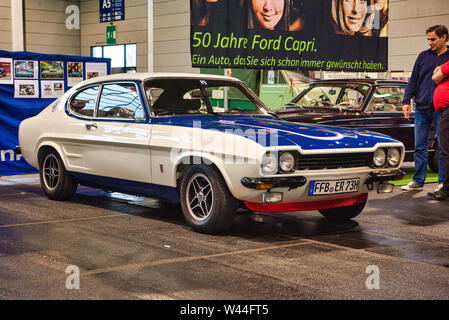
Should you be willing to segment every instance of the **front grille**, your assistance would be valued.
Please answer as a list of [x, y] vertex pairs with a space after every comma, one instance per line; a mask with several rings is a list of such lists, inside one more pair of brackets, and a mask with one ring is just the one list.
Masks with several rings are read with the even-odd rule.
[[304, 155], [299, 155], [297, 163], [297, 170], [309, 170], [332, 169], [346, 168], [361, 167], [371, 167], [373, 159], [373, 153], [350, 153], [340, 154], [326, 154]]

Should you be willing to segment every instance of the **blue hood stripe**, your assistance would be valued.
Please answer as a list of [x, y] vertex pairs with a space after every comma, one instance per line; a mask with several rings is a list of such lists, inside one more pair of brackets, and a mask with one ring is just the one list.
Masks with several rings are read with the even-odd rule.
[[197, 127], [206, 130], [212, 130], [244, 136], [266, 147], [279, 146], [299, 146], [302, 150], [324, 149], [373, 148], [378, 143], [394, 143], [399, 141], [379, 133], [363, 130], [311, 124], [293, 123], [267, 116], [221, 116], [221, 117], [209, 116], [181, 116], [158, 118], [153, 118], [151, 122], [153, 124], [167, 125], [192, 128]]

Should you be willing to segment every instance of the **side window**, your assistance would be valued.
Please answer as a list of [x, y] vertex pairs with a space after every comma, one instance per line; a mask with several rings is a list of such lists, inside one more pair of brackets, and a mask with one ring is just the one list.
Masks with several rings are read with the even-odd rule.
[[373, 93], [373, 97], [369, 105], [366, 110], [368, 112], [395, 112], [402, 113], [402, 101], [405, 89], [402, 87], [380, 87], [375, 89], [377, 90]]
[[78, 93], [71, 99], [69, 107], [71, 112], [77, 115], [93, 117], [96, 104], [97, 95], [99, 87], [95, 86], [96, 87], [91, 87], [84, 90]]
[[106, 118], [145, 119], [145, 113], [138, 94], [136, 85], [132, 83], [114, 83], [112, 84], [104, 84], [102, 90], [97, 113], [97, 117]]

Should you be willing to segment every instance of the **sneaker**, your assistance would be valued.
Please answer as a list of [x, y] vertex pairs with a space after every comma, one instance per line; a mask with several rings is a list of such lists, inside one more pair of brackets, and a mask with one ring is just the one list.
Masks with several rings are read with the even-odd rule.
[[411, 181], [410, 183], [406, 185], [401, 187], [402, 190], [407, 191], [419, 191], [423, 190], [423, 186], [419, 184], [414, 181]]
[[443, 184], [438, 184], [438, 185], [434, 191], [435, 192], [439, 191], [443, 188]]
[[441, 191], [443, 190], [438, 190], [440, 191], [436, 191], [427, 193], [427, 196], [429, 199], [442, 201], [443, 200], [447, 200], [449, 199], [449, 195], [448, 195]]

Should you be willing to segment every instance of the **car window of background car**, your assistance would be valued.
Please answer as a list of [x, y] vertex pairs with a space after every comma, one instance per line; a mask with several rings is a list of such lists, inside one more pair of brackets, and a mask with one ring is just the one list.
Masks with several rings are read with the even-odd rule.
[[324, 106], [335, 105], [340, 94], [342, 90], [342, 87], [332, 86], [315, 86], [310, 88], [305, 94], [297, 103], [298, 105], [303, 106]]
[[375, 91], [372, 99], [366, 110], [368, 112], [395, 112], [402, 113], [402, 101], [405, 89], [406, 88], [400, 87], [378, 87]]
[[102, 90], [98, 108], [97, 117], [116, 118], [139, 119], [145, 119], [145, 114], [135, 84], [131, 83], [117, 83], [113, 84], [108, 84], [104, 85]]
[[262, 74], [263, 74], [263, 84], [287, 84], [280, 70], [264, 70]]
[[86, 89], [82, 91], [75, 95], [72, 99], [70, 103], [70, 111], [75, 114], [85, 116], [93, 117], [96, 104], [96, 102], [99, 86], [95, 86]]
[[338, 102], [338, 106], [340, 107], [357, 109], [361, 107], [364, 101], [365, 96], [363, 92], [349, 88], [345, 88], [344, 92], [341, 98]]

